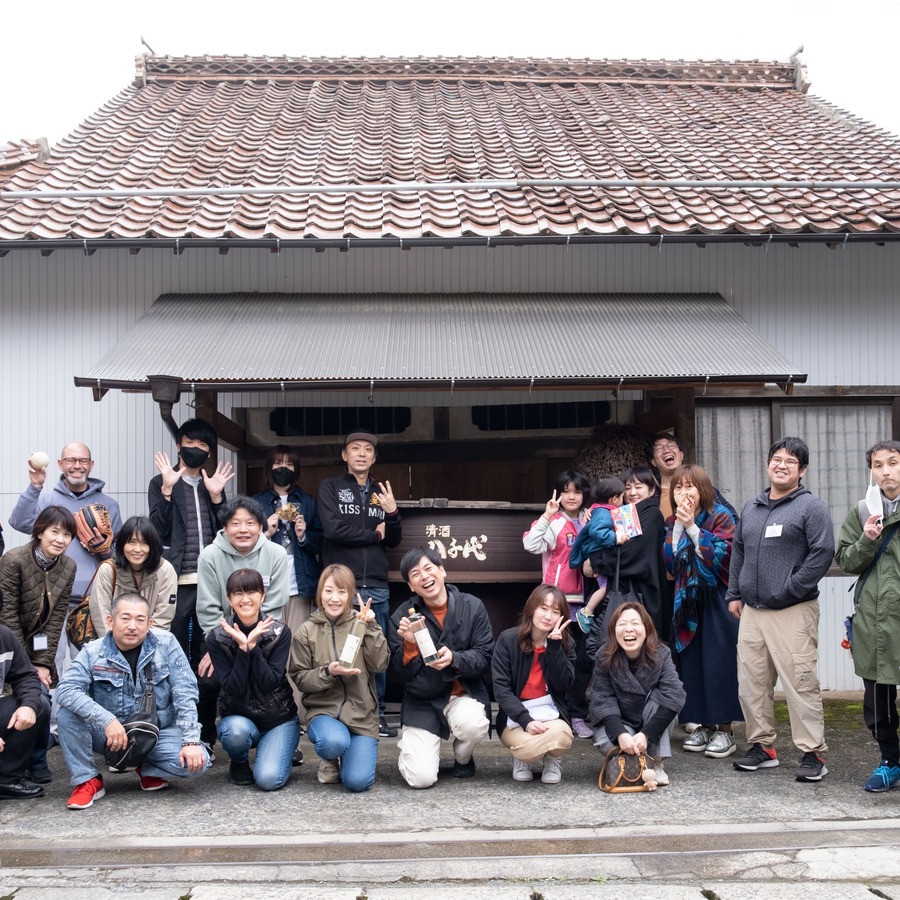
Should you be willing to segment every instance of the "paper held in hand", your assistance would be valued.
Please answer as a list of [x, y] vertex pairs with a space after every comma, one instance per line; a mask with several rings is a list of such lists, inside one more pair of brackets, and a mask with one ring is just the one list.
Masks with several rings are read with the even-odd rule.
[[638, 513], [635, 504], [631, 503], [611, 510], [611, 515], [615, 530], [617, 535], [624, 535], [624, 541], [643, 534]]

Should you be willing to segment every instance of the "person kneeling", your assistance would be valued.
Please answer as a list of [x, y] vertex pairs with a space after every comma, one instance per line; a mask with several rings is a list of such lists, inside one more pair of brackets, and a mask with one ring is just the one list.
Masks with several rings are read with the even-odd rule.
[[[479, 599], [446, 583], [446, 573], [439, 554], [430, 548], [416, 547], [404, 554], [400, 566], [401, 575], [416, 596], [393, 613], [389, 635], [393, 667], [405, 685], [401, 711], [401, 730], [399, 769], [406, 783], [417, 789], [428, 788], [438, 780], [441, 739], [453, 738], [453, 777], [468, 778], [475, 774], [474, 748], [487, 737], [490, 727], [490, 704], [484, 676], [489, 670], [493, 648], [493, 634], [487, 612]], [[417, 640], [416, 629], [424, 625], [428, 634], [426, 662]]]
[[657, 784], [668, 785], [669, 779], [663, 768], [662, 760], [671, 756], [670, 736], [677, 716], [685, 703], [686, 695], [667, 646], [660, 642], [649, 614], [640, 603], [627, 602], [618, 608], [610, 621], [607, 640], [596, 657], [589, 707], [590, 720], [595, 730], [594, 743], [604, 756], [615, 747], [628, 754], [648, 754], [660, 760], [655, 766]]
[[137, 594], [123, 594], [113, 600], [107, 623], [109, 630], [104, 637], [86, 644], [60, 680], [56, 694], [60, 708], [58, 718], [59, 742], [75, 788], [68, 802], [69, 809], [85, 809], [105, 795], [104, 782], [95, 765], [94, 752], [125, 750], [128, 741], [123, 721], [140, 706], [148, 676], [152, 681], [159, 728], [159, 739], [137, 771], [142, 791], [156, 791], [168, 787], [167, 776], [186, 777], [199, 775], [209, 767], [209, 757], [200, 742], [200, 728], [196, 714], [197, 684], [186, 658], [175, 637], [166, 632], [152, 633], [148, 600]]
[[566, 597], [558, 588], [545, 583], [536, 588], [527, 599], [518, 625], [501, 633], [495, 647], [492, 663], [492, 677], [495, 697], [500, 707], [496, 726], [501, 741], [513, 754], [513, 780], [524, 782], [533, 780], [532, 763], [542, 759], [541, 782], [555, 785], [561, 781], [561, 757], [572, 747], [573, 735], [566, 699], [574, 679], [575, 647], [565, 629], [572, 623]]
[[[230, 619], [224, 617], [206, 638], [206, 646], [215, 672], [221, 684], [218, 704], [221, 717], [217, 729], [218, 738], [230, 758], [230, 778], [235, 785], [255, 785], [265, 791], [277, 790], [284, 786], [291, 772], [292, 756], [297, 746], [300, 728], [296, 705], [286, 674], [293, 636], [286, 625], [270, 616], [261, 617], [260, 611], [265, 599], [263, 577], [257, 570], [242, 568], [231, 573], [226, 582], [226, 596], [234, 614]], [[250, 766], [248, 753], [256, 747], [254, 767]]]
[[350, 792], [363, 792], [374, 784], [378, 748], [379, 716], [375, 675], [387, 669], [389, 661], [388, 645], [371, 607], [371, 597], [364, 605], [359, 595], [360, 611], [354, 612], [355, 579], [349, 567], [332, 563], [324, 569], [318, 583], [315, 612], [303, 624], [294, 640], [291, 675], [302, 696], [308, 734], [320, 759], [318, 781], [323, 784], [343, 783]]

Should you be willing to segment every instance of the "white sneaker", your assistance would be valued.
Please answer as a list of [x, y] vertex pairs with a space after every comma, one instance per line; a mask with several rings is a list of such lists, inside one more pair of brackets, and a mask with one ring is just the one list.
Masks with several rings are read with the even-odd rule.
[[542, 784], [558, 784], [561, 780], [561, 757], [546, 754], [543, 758], [543, 765], [541, 777]]
[[701, 723], [686, 722], [681, 725], [686, 735], [690, 735], [694, 733], [697, 729], [701, 727]]
[[712, 735], [705, 749], [705, 756], [712, 758], [725, 758], [735, 753], [737, 748], [733, 736], [729, 733], [717, 730]]
[[512, 776], [515, 781], [520, 782], [529, 782], [533, 780], [533, 774], [530, 763], [514, 758]]
[[660, 759], [655, 764], [656, 781], [658, 786], [669, 786], [669, 777], [664, 768], [664, 760]]
[[696, 752], [703, 752], [706, 748], [710, 739], [710, 734], [706, 728], [699, 726], [693, 732], [683, 743], [682, 746], [685, 751]]
[[320, 784], [340, 784], [339, 764], [337, 760], [329, 760], [321, 759], [318, 768], [317, 779]]

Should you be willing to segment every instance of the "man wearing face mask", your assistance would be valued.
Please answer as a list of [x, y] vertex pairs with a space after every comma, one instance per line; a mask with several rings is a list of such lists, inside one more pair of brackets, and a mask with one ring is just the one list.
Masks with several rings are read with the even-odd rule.
[[[218, 512], [226, 501], [225, 486], [234, 474], [231, 464], [220, 462], [211, 476], [202, 468], [218, 444], [217, 434], [210, 424], [197, 418], [183, 422], [176, 435], [179, 462], [173, 467], [166, 453], [156, 452], [154, 459], [159, 474], [151, 480], [148, 489], [149, 517], [162, 537], [165, 557], [175, 568], [178, 578], [175, 614], [171, 624], [171, 630], [188, 659], [195, 674], [204, 654], [201, 647], [203, 634], [196, 617], [197, 583], [197, 563], [200, 551], [214, 540], [219, 529]], [[201, 681], [198, 714], [202, 729], [202, 740], [211, 747], [215, 741], [216, 690], [206, 690]]]

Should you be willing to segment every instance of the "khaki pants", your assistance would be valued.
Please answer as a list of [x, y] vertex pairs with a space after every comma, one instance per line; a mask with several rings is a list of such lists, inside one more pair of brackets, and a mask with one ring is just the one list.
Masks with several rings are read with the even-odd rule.
[[[437, 781], [440, 759], [441, 740], [439, 736], [420, 728], [403, 725], [398, 746], [400, 753], [398, 763], [399, 770], [406, 783], [416, 789], [428, 788]], [[467, 763], [471, 759], [474, 749], [487, 735], [490, 725], [482, 703], [467, 695], [452, 697], [443, 711], [453, 740], [453, 749], [455, 760], [460, 763]]]
[[547, 731], [539, 734], [531, 734], [521, 727], [504, 729], [500, 737], [501, 743], [510, 750], [516, 759], [530, 763], [538, 760], [548, 753], [554, 756], [561, 756], [569, 750], [573, 741], [573, 734], [569, 725], [561, 718], [546, 722]]
[[803, 752], [820, 752], [826, 750], [823, 707], [817, 670], [819, 606], [818, 600], [803, 602], [782, 610], [756, 609], [744, 604], [741, 615], [737, 647], [738, 663], [739, 697], [746, 723], [747, 741], [769, 747], [773, 746], [777, 735], [774, 718], [774, 690], [776, 678], [780, 678], [786, 698], [794, 744]]

